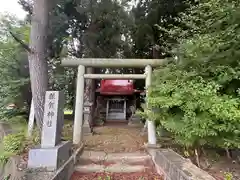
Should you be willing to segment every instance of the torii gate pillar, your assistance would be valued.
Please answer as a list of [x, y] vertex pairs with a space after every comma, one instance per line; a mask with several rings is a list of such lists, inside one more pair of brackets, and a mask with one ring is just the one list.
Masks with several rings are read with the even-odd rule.
[[[148, 89], [151, 85], [152, 77], [152, 67], [149, 65], [148, 64], [145, 68], [146, 77], [145, 81], [146, 97], [145, 104], [146, 102], [146, 108], [147, 110], [151, 107], [149, 107], [148, 99], [149, 93]], [[156, 145], [156, 130], [154, 121], [152, 121], [149, 119], [147, 119], [148, 138], [148, 144], [151, 145]]]
[[84, 81], [85, 67], [81, 65], [79, 65], [78, 68], [77, 78], [76, 95], [75, 112], [74, 119], [73, 136], [73, 144], [79, 144], [81, 141], [82, 143], [82, 133], [83, 127], [82, 129], [83, 123], [83, 117], [84, 99]]

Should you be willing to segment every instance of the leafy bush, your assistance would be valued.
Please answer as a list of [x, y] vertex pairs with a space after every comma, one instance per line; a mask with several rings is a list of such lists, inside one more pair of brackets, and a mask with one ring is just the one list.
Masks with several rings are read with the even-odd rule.
[[17, 154], [18, 153], [22, 151], [24, 147], [25, 136], [24, 133], [20, 132], [21, 133], [12, 134], [5, 136], [3, 140], [4, 151], [11, 153]]
[[151, 116], [152, 119], [160, 122], [162, 126], [171, 132], [178, 143], [188, 147], [198, 147], [202, 145], [208, 145], [213, 147], [230, 148], [240, 148], [240, 102], [239, 98], [240, 80], [240, 28], [239, 24], [240, 16], [240, 3], [235, 1], [223, 0], [199, 1], [197, 5], [191, 7], [186, 13], [182, 15], [182, 20], [188, 29], [175, 28], [170, 33], [179, 37], [179, 42], [178, 46], [174, 51], [177, 57], [177, 62], [172, 62], [165, 66], [154, 71], [153, 83], [150, 92], [149, 102], [153, 109], [160, 109], [154, 113], [150, 110], [146, 110], [145, 115]]
[[10, 134], [4, 137], [3, 142], [3, 150], [0, 155], [0, 162], [4, 164], [5, 163], [8, 161], [9, 157], [10, 157], [14, 155], [20, 154], [25, 148], [27, 144], [26, 137], [25, 139], [25, 134], [24, 132], [20, 132], [15, 134]]
[[0, 163], [4, 164], [7, 163], [8, 159], [15, 154], [8, 152], [5, 151], [1, 153], [0, 156]]
[[[0, 34], [0, 66], [1, 70], [0, 79], [1, 79], [0, 84], [1, 88], [0, 89], [1, 102], [0, 103], [0, 116], [1, 120], [6, 120], [14, 116], [22, 111], [26, 111], [27, 105], [28, 107], [29, 95], [31, 99], [31, 93], [29, 93], [30, 82], [29, 79], [28, 67], [27, 54], [15, 39], [9, 34], [8, 29], [11, 29], [11, 31], [18, 35], [20, 39], [28, 40], [29, 26], [23, 22], [19, 21], [13, 17], [7, 15], [0, 18], [0, 23], [1, 27]], [[8, 105], [13, 103], [19, 107], [10, 110], [6, 109]]]
[[224, 174], [224, 180], [232, 180], [233, 178], [233, 177], [232, 173], [226, 172]]
[[205, 80], [194, 71], [191, 72], [177, 69], [177, 66], [173, 65], [169, 65], [168, 67], [155, 72], [156, 77], [151, 91], [149, 100], [152, 107], [162, 109], [158, 113], [150, 111], [147, 114], [152, 117], [152, 119], [160, 121], [163, 126], [169, 131], [173, 133], [177, 142], [183, 145], [188, 146], [203, 145], [205, 144], [223, 147], [239, 147], [240, 143], [239, 133], [240, 113], [239, 107], [240, 103], [239, 99], [228, 95], [219, 93], [220, 85], [211, 80]]

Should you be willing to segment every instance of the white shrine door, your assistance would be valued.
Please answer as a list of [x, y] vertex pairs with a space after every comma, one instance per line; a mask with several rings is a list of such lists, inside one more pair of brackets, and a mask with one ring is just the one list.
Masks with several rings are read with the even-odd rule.
[[108, 99], [107, 102], [106, 116], [106, 120], [126, 120], [126, 99], [115, 98], [113, 99]]

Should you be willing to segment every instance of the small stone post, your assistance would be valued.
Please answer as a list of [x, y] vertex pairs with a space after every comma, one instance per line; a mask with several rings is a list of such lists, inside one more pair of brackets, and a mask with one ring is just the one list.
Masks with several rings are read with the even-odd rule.
[[[150, 120], [151, 119], [147, 119], [147, 123], [148, 135], [148, 145], [156, 145], [156, 137], [155, 122]], [[147, 65], [145, 68], [146, 78], [145, 82], [146, 90], [146, 109], [147, 109], [151, 108], [149, 107], [148, 98], [148, 89], [151, 85], [152, 68], [150, 65]]]
[[79, 65], [78, 68], [77, 80], [76, 95], [75, 112], [74, 120], [73, 137], [73, 144], [79, 144], [82, 140], [82, 134], [83, 116], [83, 111], [84, 93], [84, 79], [85, 67], [81, 65]]
[[88, 101], [84, 103], [84, 117], [83, 130], [82, 128], [83, 134], [89, 134], [93, 133], [92, 126], [90, 123], [91, 114], [93, 105], [93, 103], [91, 103]]

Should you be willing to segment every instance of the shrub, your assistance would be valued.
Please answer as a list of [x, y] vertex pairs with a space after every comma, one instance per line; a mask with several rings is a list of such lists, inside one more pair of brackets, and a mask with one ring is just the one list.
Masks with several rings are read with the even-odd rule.
[[8, 159], [15, 154], [9, 152], [3, 151], [0, 156], [0, 163], [4, 164], [7, 163]]
[[14, 134], [10, 134], [4, 137], [3, 141], [4, 151], [11, 153], [17, 154], [21, 152], [24, 148], [25, 144], [25, 134], [22, 132]]
[[238, 108], [240, 105], [239, 99], [226, 94], [220, 94], [221, 86], [216, 81], [204, 79], [195, 72], [193, 72], [182, 70], [173, 65], [169, 65], [168, 67], [155, 72], [155, 81], [150, 92], [149, 103], [154, 108], [159, 108], [160, 112], [147, 111], [149, 117], [150, 115], [152, 119], [160, 121], [161, 125], [174, 134], [175, 140], [179, 143], [185, 146], [197, 146], [207, 144], [212, 146], [225, 147], [239, 147], [240, 145], [239, 133], [240, 115], [240, 111]]
[[156, 112], [152, 112], [152, 108], [147, 110], [143, 113], [155, 121], [159, 121], [162, 126], [171, 132], [176, 141], [180, 144], [189, 147], [194, 147], [196, 151], [200, 146], [205, 145], [227, 149], [240, 148], [240, 102], [239, 98], [240, 68], [240, 53], [239, 49], [240, 45], [240, 33], [239, 18], [240, 3], [236, 1], [221, 0], [204, 0], [198, 2], [182, 15], [181, 19], [182, 23], [186, 24], [187, 29], [176, 28], [171, 31], [172, 35], [179, 37], [179, 43], [174, 52], [178, 60], [172, 60], [169, 64], [154, 71], [153, 82], [149, 90], [149, 105], [154, 109], [160, 109]]

